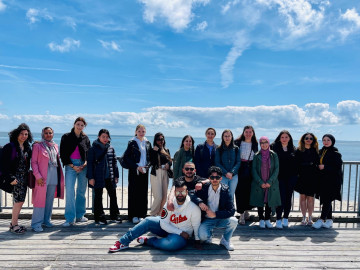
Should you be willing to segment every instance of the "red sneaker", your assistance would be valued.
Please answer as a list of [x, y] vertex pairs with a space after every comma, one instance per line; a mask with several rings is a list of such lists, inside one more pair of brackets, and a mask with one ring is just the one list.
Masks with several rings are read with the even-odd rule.
[[122, 244], [118, 241], [117, 240], [113, 246], [109, 248], [109, 252], [113, 253], [116, 252], [117, 252], [121, 250], [129, 248], [129, 246], [126, 246]]
[[146, 246], [148, 238], [144, 236], [141, 236], [137, 238], [137, 242], [141, 244], [142, 245], [144, 245], [145, 244]]

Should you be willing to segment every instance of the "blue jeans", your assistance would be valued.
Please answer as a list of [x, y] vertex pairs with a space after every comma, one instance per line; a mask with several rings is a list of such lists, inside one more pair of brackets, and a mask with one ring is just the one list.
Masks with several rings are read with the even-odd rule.
[[229, 190], [232, 201], [234, 201], [234, 196], [238, 182], [238, 175], [234, 175], [231, 180], [227, 178], [223, 175], [222, 178], [221, 183], [225, 184], [229, 186]]
[[238, 222], [236, 218], [235, 217], [231, 217], [226, 219], [208, 218], [205, 218], [205, 219], [201, 224], [199, 228], [199, 236], [200, 240], [204, 241], [209, 240], [212, 238], [214, 228], [225, 228], [224, 232], [223, 237], [226, 241], [230, 241], [230, 239], [232, 236], [237, 226]]
[[186, 240], [182, 236], [175, 234], [170, 234], [168, 233], [160, 227], [160, 216], [154, 217], [148, 217], [144, 219], [139, 223], [131, 229], [119, 239], [120, 243], [127, 246], [134, 240], [145, 233], [150, 232], [164, 238], [160, 238], [154, 237], [148, 238], [147, 245], [163, 250], [175, 250], [180, 249], [186, 246]]
[[[85, 195], [88, 184], [88, 180], [86, 177], [87, 170], [86, 166], [80, 173], [78, 173], [68, 165], [66, 165], [65, 170], [65, 183], [66, 195], [65, 214], [65, 218], [67, 222], [74, 222], [75, 219], [81, 218], [85, 215], [86, 211], [86, 200]], [[73, 166], [81, 166], [84, 162], [79, 159], [71, 159]], [[76, 198], [75, 195], [75, 184], [77, 178]]]

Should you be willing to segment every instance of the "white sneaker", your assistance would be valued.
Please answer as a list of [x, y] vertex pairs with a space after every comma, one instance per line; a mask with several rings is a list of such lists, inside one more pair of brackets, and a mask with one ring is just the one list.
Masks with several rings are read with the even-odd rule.
[[281, 218], [280, 220], [276, 220], [276, 228], [279, 229], [283, 229]]
[[136, 224], [140, 222], [138, 217], [133, 217], [132, 222], [134, 224]]
[[88, 221], [88, 217], [87, 219], [84, 215], [83, 217], [79, 218], [76, 219], [76, 222], [87, 222]]
[[234, 246], [232, 245], [230, 241], [225, 240], [224, 236], [223, 238], [222, 236], [220, 243], [220, 245], [224, 246], [227, 250], [232, 251], [234, 250]]
[[316, 229], [319, 229], [324, 226], [324, 224], [323, 220], [319, 218], [316, 222], [312, 224], [312, 227]]
[[260, 220], [259, 223], [259, 227], [264, 229], [265, 227], [265, 221], [264, 220]]
[[283, 217], [282, 223], [283, 227], [288, 227], [288, 219], [284, 218]]
[[36, 227], [32, 227], [32, 230], [36, 232], [42, 232], [43, 230], [44, 229], [40, 226]]
[[62, 227], [70, 227], [70, 226], [74, 225], [74, 222], [70, 222], [66, 221], [62, 224]]
[[331, 219], [327, 219], [326, 222], [321, 226], [328, 229], [332, 227], [333, 225], [333, 220]]
[[269, 221], [271, 220], [265, 220], [265, 226], [268, 228], [273, 228], [273, 226], [271, 222]]

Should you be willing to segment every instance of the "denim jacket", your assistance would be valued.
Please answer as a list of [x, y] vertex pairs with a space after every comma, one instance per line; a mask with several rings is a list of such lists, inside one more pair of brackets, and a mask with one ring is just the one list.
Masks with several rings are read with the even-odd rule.
[[224, 176], [230, 171], [233, 175], [237, 175], [240, 165], [241, 161], [239, 148], [237, 146], [231, 147], [222, 146], [224, 148], [220, 150], [221, 145], [216, 151], [215, 158], [215, 165], [217, 166], [221, 169]]

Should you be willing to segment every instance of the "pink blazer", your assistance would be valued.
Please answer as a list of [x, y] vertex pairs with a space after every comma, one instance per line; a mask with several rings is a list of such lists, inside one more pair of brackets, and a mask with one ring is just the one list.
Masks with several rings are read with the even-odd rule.
[[[33, 145], [32, 152], [31, 165], [35, 178], [38, 179], [42, 178], [46, 183], [42, 186], [35, 184], [35, 188], [32, 191], [32, 202], [35, 207], [45, 207], [46, 196], [46, 192], [47, 188], [46, 185], [49, 157], [48, 153], [44, 147], [41, 143], [36, 143]], [[55, 190], [55, 198], [64, 199], [64, 177], [63, 172], [61, 168], [61, 164], [59, 164], [60, 168], [61, 178], [60, 184], [61, 188], [61, 195], [60, 198]], [[58, 145], [55, 143], [55, 147], [59, 157]]]

